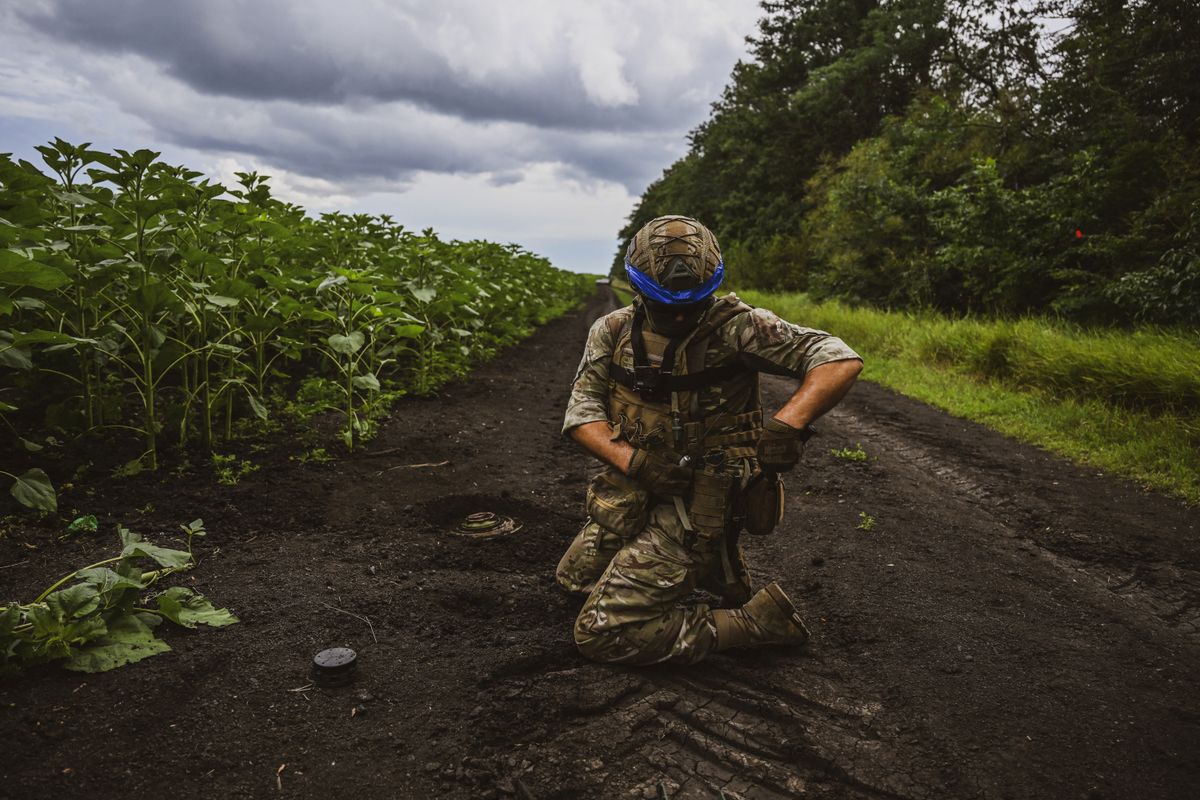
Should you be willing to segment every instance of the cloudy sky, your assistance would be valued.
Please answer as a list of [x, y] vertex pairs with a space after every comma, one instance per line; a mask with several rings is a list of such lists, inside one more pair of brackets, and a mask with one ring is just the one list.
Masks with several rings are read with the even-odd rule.
[[234, 171], [254, 168], [273, 176], [277, 194], [311, 209], [391, 213], [409, 228], [432, 227], [448, 237], [516, 241], [570, 269], [606, 272], [616, 246], [615, 236], [643, 188], [686, 150], [686, 132], [704, 119], [755, 29], [757, 0], [561, 0], [67, 0], [0, 0], [0, 149], [37, 162], [33, 147], [55, 136], [110, 147], [161, 149], [165, 157], [232, 183]]

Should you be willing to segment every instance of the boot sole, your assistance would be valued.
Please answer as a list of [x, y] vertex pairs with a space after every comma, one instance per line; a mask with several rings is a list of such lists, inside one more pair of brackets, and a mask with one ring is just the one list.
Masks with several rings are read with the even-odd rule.
[[765, 587], [768, 594], [777, 605], [787, 616], [789, 620], [798, 630], [801, 637], [796, 643], [801, 643], [809, 638], [810, 633], [794, 604], [776, 581]]

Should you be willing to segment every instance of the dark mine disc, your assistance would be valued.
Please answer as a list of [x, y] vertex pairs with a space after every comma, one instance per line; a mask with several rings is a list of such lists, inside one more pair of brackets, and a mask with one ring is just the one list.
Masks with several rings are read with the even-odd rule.
[[329, 688], [347, 685], [353, 681], [357, 663], [357, 657], [355, 652], [349, 648], [340, 647], [323, 650], [314, 656], [312, 664], [312, 679], [318, 686]]

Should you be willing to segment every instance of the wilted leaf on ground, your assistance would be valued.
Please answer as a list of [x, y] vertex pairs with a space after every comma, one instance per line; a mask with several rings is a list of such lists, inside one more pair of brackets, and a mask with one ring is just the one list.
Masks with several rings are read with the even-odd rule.
[[237, 623], [239, 619], [226, 609], [216, 609], [207, 598], [185, 587], [173, 587], [157, 597], [159, 609], [167, 619], [185, 627], [194, 628], [201, 624], [219, 627]]
[[133, 556], [144, 556], [152, 559], [161, 566], [167, 568], [183, 568], [189, 565], [192, 557], [185, 551], [167, 548], [140, 541], [127, 543], [121, 553], [122, 558]]
[[45, 602], [57, 619], [64, 621], [77, 617], [81, 617], [95, 610], [99, 604], [99, 591], [89, 583], [83, 582], [52, 593], [45, 598]]
[[152, 626], [158, 623], [157, 618], [149, 614], [128, 614], [116, 617], [111, 623], [106, 634], [73, 654], [64, 664], [66, 668], [75, 671], [92, 673], [106, 671], [171, 650], [170, 646], [153, 635]]

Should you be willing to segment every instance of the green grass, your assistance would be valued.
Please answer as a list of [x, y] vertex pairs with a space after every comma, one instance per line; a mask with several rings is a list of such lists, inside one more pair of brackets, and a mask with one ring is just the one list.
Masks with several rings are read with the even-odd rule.
[[1146, 330], [1129, 333], [1088, 331], [1047, 320], [986, 321], [852, 308], [838, 303], [812, 303], [802, 295], [745, 292], [747, 302], [767, 307], [793, 322], [834, 332], [865, 357], [864, 378], [1079, 462], [1121, 475], [1200, 504], [1200, 344], [1179, 334]]

